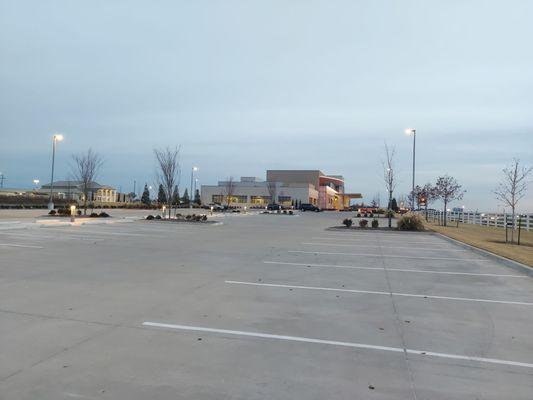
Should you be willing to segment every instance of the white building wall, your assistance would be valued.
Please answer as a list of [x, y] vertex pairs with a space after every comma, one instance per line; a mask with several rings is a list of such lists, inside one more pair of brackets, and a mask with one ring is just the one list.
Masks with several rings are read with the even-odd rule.
[[[252, 203], [252, 196], [271, 197], [265, 182], [236, 182], [235, 185], [233, 196], [246, 196], [246, 202], [242, 203], [232, 203], [232, 206], [243, 207], [245, 206], [250, 207], [258, 206], [258, 203]], [[294, 200], [304, 203], [309, 203], [310, 199], [318, 199], [318, 191], [314, 189], [312, 185], [299, 185], [281, 186], [281, 182], [277, 190], [276, 197], [283, 196], [287, 196]], [[223, 182], [219, 182], [219, 185], [202, 185], [201, 190], [201, 198], [202, 204], [209, 204], [214, 202], [213, 196], [222, 196], [222, 201], [218, 202], [221, 204], [226, 204], [226, 188]], [[278, 198], [274, 201], [271, 200], [267, 202], [274, 202], [278, 203]]]

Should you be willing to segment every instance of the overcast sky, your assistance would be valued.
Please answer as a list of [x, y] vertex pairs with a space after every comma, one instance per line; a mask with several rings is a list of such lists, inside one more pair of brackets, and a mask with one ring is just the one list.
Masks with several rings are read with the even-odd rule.
[[[49, 1], [0, 1], [0, 171], [6, 175], [6, 187], [30, 187], [33, 179], [49, 182], [52, 133], [63, 132], [65, 140], [58, 145], [56, 177], [68, 178], [71, 155], [91, 147], [106, 159], [98, 181], [131, 192], [134, 182], [154, 184], [154, 147], [182, 145], [182, 186], [189, 185], [191, 165], [198, 165], [200, 183], [211, 184], [228, 176], [265, 176], [265, 169], [319, 169], [326, 173], [345, 175], [348, 191], [362, 192], [368, 202], [378, 192], [385, 197], [381, 163], [384, 140], [397, 148], [398, 194], [410, 191], [412, 139], [403, 134], [406, 127], [417, 128], [417, 183], [424, 183], [446, 173], [455, 176], [467, 191], [464, 200], [453, 205], [482, 210], [502, 210], [490, 192], [496, 185], [503, 167], [516, 156], [529, 165], [533, 162], [533, 0], [472, 0], [262, 1]], [[521, 207], [533, 213], [533, 187]]]

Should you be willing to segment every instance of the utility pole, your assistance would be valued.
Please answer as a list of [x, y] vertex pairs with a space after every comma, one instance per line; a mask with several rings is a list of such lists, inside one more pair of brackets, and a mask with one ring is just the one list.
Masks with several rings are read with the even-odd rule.
[[1, 171], [0, 174], [0, 188], [3, 188], [4, 180], [6, 179], [4, 174]]

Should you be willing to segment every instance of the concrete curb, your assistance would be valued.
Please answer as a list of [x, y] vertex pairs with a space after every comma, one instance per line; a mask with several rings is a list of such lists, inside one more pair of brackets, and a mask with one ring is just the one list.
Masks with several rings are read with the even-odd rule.
[[437, 232], [433, 232], [433, 234], [437, 235], [446, 240], [463, 248], [468, 249], [476, 253], [487, 257], [493, 260], [501, 263], [510, 268], [523, 273], [533, 278], [533, 268], [519, 262], [498, 255], [486, 250], [470, 245], [447, 236]]

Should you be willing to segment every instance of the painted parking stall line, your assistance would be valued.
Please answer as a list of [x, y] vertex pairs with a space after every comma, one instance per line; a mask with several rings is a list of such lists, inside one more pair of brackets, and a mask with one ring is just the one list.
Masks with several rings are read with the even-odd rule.
[[387, 246], [373, 245], [351, 244], [328, 243], [308, 242], [303, 242], [302, 245], [317, 246], [347, 247], [357, 247], [374, 248], [397, 249], [402, 249], [422, 251], [438, 251], [443, 252], [447, 251], [456, 252], [466, 252], [471, 251], [466, 249], [453, 249], [431, 248], [422, 247], [400, 246]]
[[288, 253], [314, 254], [317, 255], [345, 255], [350, 256], [386, 258], [397, 258], [414, 259], [437, 260], [442, 260], [465, 261], [470, 261], [485, 262], [486, 260], [477, 258], [473, 259], [456, 258], [440, 257], [411, 256], [393, 255], [386, 255], [366, 253], [356, 253], [334, 252], [310, 251], [293, 250], [289, 250]]
[[5, 247], [9, 247], [26, 248], [41, 249], [45, 248], [43, 246], [29, 245], [24, 244], [6, 243], [0, 243], [0, 246]]
[[351, 289], [346, 289], [326, 287], [307, 286], [299, 285], [292, 285], [268, 283], [263, 283], [227, 280], [224, 283], [231, 284], [264, 287], [283, 288], [309, 290], [315, 291], [338, 292], [361, 294], [383, 295], [390, 296], [408, 297], [429, 299], [448, 300], [455, 301], [474, 302], [500, 304], [528, 306], [533, 306], [533, 303], [529, 302], [510, 301], [473, 298], [455, 297], [419, 294], [405, 293], [374, 291]]
[[[498, 277], [505, 278], [521, 278], [526, 279], [530, 277], [526, 275], [495, 274], [493, 273], [471, 273], [467, 272], [445, 271], [422, 270], [418, 269], [411, 269], [393, 268], [387, 267], [386, 271], [414, 273], [436, 274], [447, 275], [474, 276]], [[332, 268], [363, 270], [368, 270], [385, 271], [384, 267], [368, 267], [344, 265], [326, 264], [302, 263], [272, 261], [271, 261], [262, 261], [266, 264], [282, 265], [298, 267]]]
[[[361, 237], [356, 237], [349, 239], [338, 237], [329, 237], [313, 236], [308, 239], [315, 240], [341, 242], [360, 243], [366, 241], [361, 239]], [[427, 240], [423, 241], [414, 241], [394, 240], [390, 240], [379, 238], [379, 243], [384, 243], [419, 244], [427, 245], [428, 244], [436, 245], [445, 244], [438, 241], [431, 241]], [[377, 243], [378, 239], [373, 238], [369, 237], [370, 240], [366, 242]]]
[[216, 334], [227, 335], [250, 337], [266, 339], [290, 341], [352, 348], [368, 350], [393, 352], [396, 353], [405, 353], [419, 356], [430, 357], [434, 357], [467, 361], [528, 368], [533, 368], [533, 363], [529, 363], [516, 361], [452, 354], [433, 352], [422, 350], [367, 344], [354, 342], [350, 342], [301, 337], [257, 332], [233, 330], [204, 327], [153, 322], [142, 322], [142, 326], [190, 332], [203, 332]]

